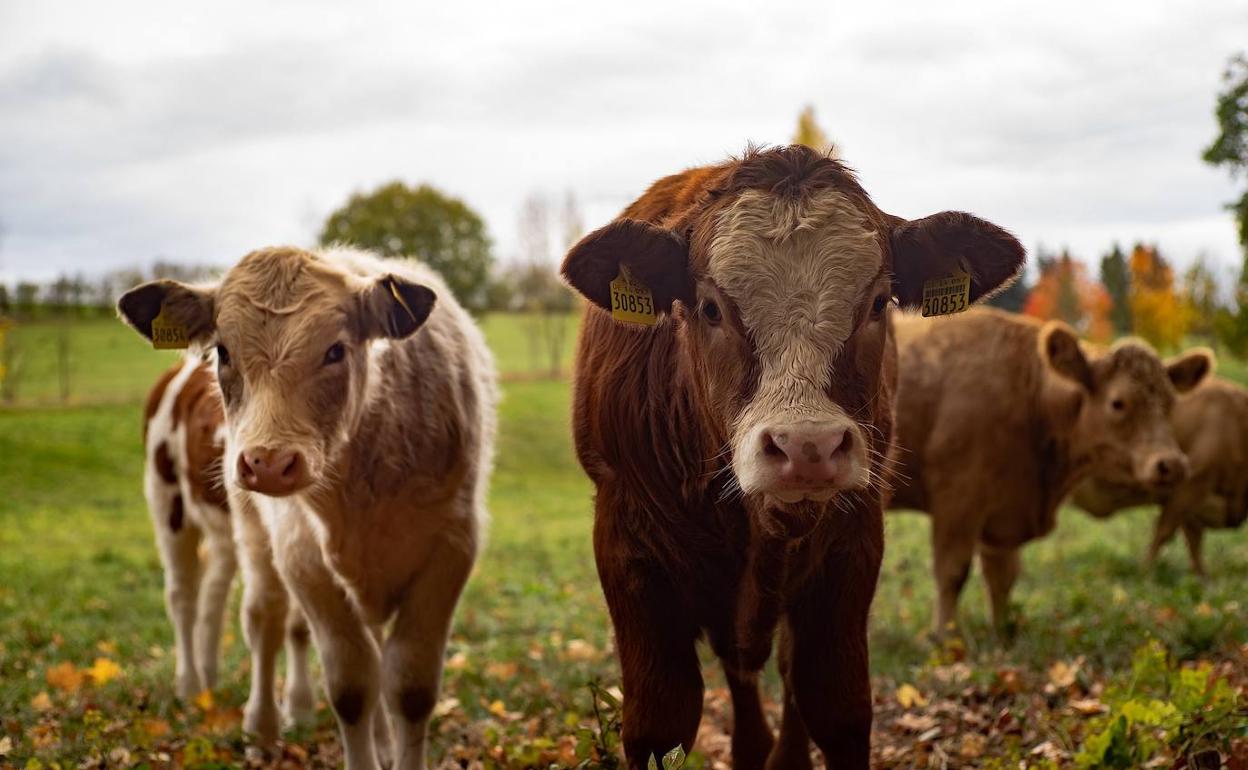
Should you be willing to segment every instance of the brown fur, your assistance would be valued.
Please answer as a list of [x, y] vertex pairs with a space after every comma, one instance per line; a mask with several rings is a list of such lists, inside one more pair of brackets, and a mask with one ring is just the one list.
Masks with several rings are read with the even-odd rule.
[[1019, 570], [1018, 548], [1054, 529], [1059, 503], [1082, 478], [1095, 470], [1117, 480], [1150, 478], [1161, 464], [1186, 467], [1167, 420], [1175, 398], [1174, 371], [1164, 367], [1153, 351], [1131, 340], [1106, 351], [1084, 351], [1068, 328], [994, 310], [977, 310], [943, 319], [908, 318], [898, 324], [900, 376], [897, 401], [896, 490], [889, 507], [928, 511], [933, 521], [933, 564], [938, 590], [935, 624], [940, 631], [954, 623], [957, 597], [969, 573], [972, 557], [979, 551], [996, 624], [1004, 628], [1009, 594]]
[[1116, 483], [1094, 475], [1078, 486], [1071, 501], [1098, 517], [1106, 517], [1125, 508], [1155, 503], [1161, 508], [1147, 556], [1149, 562], [1155, 560], [1160, 549], [1182, 528], [1193, 570], [1202, 576], [1205, 572], [1202, 551], [1204, 529], [1211, 528], [1237, 528], [1248, 518], [1248, 390], [1224, 379], [1212, 378], [1177, 400], [1172, 417], [1176, 437], [1190, 464], [1188, 477], [1173, 488], [1155, 489], [1136, 485]]
[[[562, 267], [565, 279], [596, 304], [585, 312], [576, 364], [573, 428], [579, 461], [596, 485], [594, 547], [599, 574], [614, 626], [624, 685], [623, 741], [630, 768], [644, 768], [649, 756], [691, 744], [700, 718], [703, 686], [694, 642], [704, 635], [725, 669], [734, 703], [733, 755], [735, 768], [808, 768], [811, 738], [832, 766], [866, 768], [872, 715], [865, 626], [883, 549], [880, 476], [889, 442], [896, 363], [887, 306], [871, 309], [879, 291], [914, 297], [913, 286], [890, 285], [895, 256], [889, 234], [908, 223], [879, 211], [844, 165], [806, 149], [793, 147], [747, 153], [742, 159], [662, 178], [610, 225], [588, 236], [570, 252]], [[733, 452], [723, 449], [762, 388], [785, 387], [789, 381], [763, 382], [755, 330], [746, 327], [737, 300], [709, 277], [721, 215], [749, 191], [764, 191], [777, 206], [834, 192], [850, 202], [855, 216], [873, 233], [879, 272], [844, 315], [826, 321], [851, 331], [827, 365], [832, 370], [822, 399], [852, 417], [869, 450], [869, 484], [837, 491], [830, 501], [781, 504], [735, 487]], [[652, 291], [661, 318], [654, 328], [629, 328], [610, 319], [608, 284], [622, 264]], [[992, 275], [975, 292], [988, 292], [1017, 269], [1022, 249], [1000, 229], [977, 220], [984, 243], [968, 249], [965, 265], [975, 274]], [[778, 625], [781, 632], [781, 666], [786, 688], [786, 715], [778, 747], [761, 711], [757, 680]], [[949, 268], [952, 258], [942, 253], [925, 266], [936, 275]], [[722, 321], [706, 321], [701, 313], [714, 300], [722, 311]], [[996, 248], [1014, 255], [991, 265]], [[909, 265], [915, 275], [926, 275], [921, 265]]]

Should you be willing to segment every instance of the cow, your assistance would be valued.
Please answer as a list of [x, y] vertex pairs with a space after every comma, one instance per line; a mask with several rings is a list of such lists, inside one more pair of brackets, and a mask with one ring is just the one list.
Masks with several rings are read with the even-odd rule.
[[[866, 626], [883, 550], [881, 481], [890, 440], [896, 360], [889, 324], [892, 305], [913, 307], [922, 301], [925, 282], [959, 274], [969, 276], [964, 300], [983, 296], [1016, 275], [1024, 250], [1007, 231], [966, 213], [946, 212], [911, 221], [883, 213], [842, 162], [801, 146], [749, 150], [739, 158], [661, 178], [612, 222], [573, 245], [560, 268], [565, 281], [587, 299], [575, 363], [573, 429], [578, 461], [596, 486], [593, 544], [598, 573], [614, 629], [623, 689], [622, 740], [628, 766], [635, 770], [678, 745], [691, 747], [700, 720], [704, 688], [695, 644], [704, 634], [726, 673], [734, 708], [733, 767], [810, 768], [810, 739], [837, 768], [867, 768], [872, 715]], [[787, 694], [779, 739], [775, 741], [762, 711], [757, 679], [780, 625], [780, 664]]]
[[276, 713], [271, 684], [274, 661], [287, 619], [287, 587], [306, 617], [324, 670], [327, 694], [340, 727], [347, 769], [371, 770], [391, 761], [402, 770], [425, 767], [427, 727], [437, 696], [453, 611], [477, 556], [486, 519], [484, 493], [491, 464], [497, 394], [493, 363], [480, 332], [434, 271], [414, 261], [383, 261], [359, 249], [270, 247], [248, 253], [215, 285], [193, 286], [166, 280], [145, 284], [126, 293], [119, 302], [121, 315], [145, 337], [184, 339], [194, 349], [211, 351], [224, 407], [223, 473], [243, 557], [245, 630], [255, 670], [243, 727], [263, 735], [275, 733]]
[[1071, 495], [1072, 502], [1098, 518], [1105, 518], [1124, 508], [1155, 504], [1161, 509], [1146, 556], [1146, 563], [1152, 565], [1161, 549], [1181, 528], [1194, 574], [1206, 575], [1202, 552], [1204, 529], [1238, 528], [1248, 517], [1248, 390], [1223, 378], [1210, 377], [1199, 386], [1177, 399], [1172, 417], [1176, 439], [1188, 458], [1189, 470], [1186, 479], [1170, 488], [1158, 488], [1118, 482], [1095, 475], [1082, 482]]
[[[200, 356], [185, 356], [162, 374], [148, 394], [142, 419], [145, 450], [144, 491], [165, 576], [165, 598], [175, 637], [175, 693], [184, 700], [217, 686], [222, 626], [229, 592], [237, 566], [232, 515], [223, 481], [224, 413], [214, 373]], [[308, 670], [308, 628], [299, 613], [292, 612], [286, 627], [287, 673], [284, 706], [288, 724], [310, 723], [315, 708]]]
[[1177, 393], [1193, 389], [1209, 371], [1206, 355], [1185, 356], [1166, 365], [1141, 340], [1122, 340], [1105, 351], [1085, 351], [1072, 330], [1060, 321], [1044, 322], [986, 307], [943, 319], [904, 318], [897, 325], [900, 376], [897, 392], [894, 479], [890, 508], [919, 510], [930, 514], [934, 577], [937, 591], [933, 628], [942, 635], [956, 626], [957, 602], [977, 550], [987, 586], [993, 625], [1004, 636], [1008, 630], [1008, 598], [1020, 571], [1019, 548], [1053, 530], [1059, 505], [1082, 479], [1093, 473], [1119, 481], [1166, 488], [1183, 480], [1188, 466], [1168, 421]]

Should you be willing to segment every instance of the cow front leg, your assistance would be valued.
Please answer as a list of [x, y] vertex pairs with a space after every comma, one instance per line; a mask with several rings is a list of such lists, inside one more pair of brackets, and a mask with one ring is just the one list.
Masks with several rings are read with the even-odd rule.
[[759, 676], [757, 671], [744, 672], [737, 669], [727, 661], [722, 661], [724, 673], [731, 695], [733, 712], [732, 747], [733, 767], [739, 770], [762, 770], [774, 743], [774, 738], [763, 711], [759, 683]]
[[415, 580], [401, 604], [385, 647], [383, 667], [386, 684], [386, 696], [395, 731], [396, 770], [425, 770], [429, 721], [439, 693], [445, 651], [455, 607], [472, 568], [474, 554], [447, 542], [435, 548], [434, 555]]
[[941, 515], [934, 512], [932, 533], [933, 571], [936, 587], [936, 600], [933, 629], [938, 638], [957, 631], [957, 607], [960, 594], [969, 576], [979, 528], [963, 528], [956, 526], [956, 514]]
[[309, 668], [310, 644], [310, 629], [306, 619], [295, 602], [288, 610], [286, 626], [286, 677], [283, 701], [283, 716], [289, 726], [308, 725], [313, 723], [315, 716], [315, 700], [312, 688]]
[[1186, 509], [1180, 496], [1176, 495], [1163, 504], [1155, 526], [1154, 533], [1145, 556], [1145, 566], [1151, 568], [1155, 563], [1159, 555], [1161, 548], [1171, 541], [1183, 523]]
[[[210, 689], [215, 688], [218, 676], [223, 623], [230, 590], [237, 567], [234, 542], [229, 534], [208, 530], [206, 538], [207, 559], [201, 584], [195, 631], [195, 645], [199, 670], [203, 687]], [[204, 515], [223, 516], [219, 510], [207, 510]]]
[[1020, 551], [1016, 548], [998, 548], [980, 545], [980, 560], [984, 578], [988, 588], [992, 622], [998, 636], [1004, 642], [1010, 634], [1009, 622], [1010, 618], [1010, 597], [1012, 589], [1021, 571]]
[[1181, 528], [1186, 544], [1193, 573], [1202, 578], [1207, 577], [1203, 559], [1203, 538], [1204, 528], [1199, 522], [1185, 521]]
[[243, 729], [256, 736], [264, 743], [271, 743], [277, 739], [281, 727], [275, 692], [275, 672], [277, 657], [282, 645], [289, 598], [285, 587], [275, 568], [274, 557], [269, 538], [254, 509], [240, 495], [232, 499], [232, 510], [237, 513], [234, 535], [241, 562], [244, 586], [241, 615], [244, 637], [249, 649], [251, 664], [250, 693], [244, 710]]
[[199, 693], [204, 687], [197, 665], [195, 634], [198, 598], [200, 583], [200, 567], [198, 551], [201, 535], [199, 530], [185, 521], [181, 496], [174, 494], [167, 506], [167, 510], [153, 509], [153, 518], [157, 528], [157, 539], [164, 568], [166, 609], [174, 629], [175, 645], [175, 692], [179, 698], [190, 699]]
[[781, 626], [778, 643], [778, 665], [784, 688], [784, 700], [781, 726], [778, 740], [766, 764], [766, 770], [811, 770], [812, 766], [809, 734], [804, 724], [791, 687], [789, 683], [792, 679], [792, 633], [787, 621]]

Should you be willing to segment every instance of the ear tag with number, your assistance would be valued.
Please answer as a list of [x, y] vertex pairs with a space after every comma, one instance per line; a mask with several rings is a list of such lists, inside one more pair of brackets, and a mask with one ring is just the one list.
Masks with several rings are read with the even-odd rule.
[[185, 327], [168, 316], [163, 304], [161, 310], [151, 323], [151, 336], [153, 347], [157, 349], [185, 349], [189, 347], [188, 333]]
[[614, 320], [641, 325], [651, 326], [658, 323], [651, 292], [645, 285], [633, 279], [625, 266], [621, 263], [619, 275], [610, 283], [611, 299], [611, 313]]
[[969, 306], [970, 277], [968, 273], [960, 272], [953, 275], [924, 282], [922, 298], [922, 317], [928, 317], [964, 312]]

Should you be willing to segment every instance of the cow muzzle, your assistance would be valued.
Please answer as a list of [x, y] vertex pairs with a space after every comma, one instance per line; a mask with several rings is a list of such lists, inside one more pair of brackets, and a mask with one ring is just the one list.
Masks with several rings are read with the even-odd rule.
[[1187, 478], [1189, 471], [1189, 463], [1186, 456], [1180, 452], [1170, 452], [1156, 453], [1146, 458], [1141, 469], [1137, 470], [1137, 476], [1141, 482], [1148, 486], [1156, 488], [1170, 488], [1182, 482]]
[[308, 486], [311, 481], [308, 463], [303, 454], [294, 450], [265, 447], [253, 447], [240, 452], [237, 462], [237, 471], [239, 482], [245, 489], [269, 496], [280, 497], [292, 494]]
[[847, 421], [827, 422], [805, 421], [764, 427], [759, 433], [752, 464], [758, 490], [784, 503], [795, 503], [804, 500], [827, 501], [839, 490], [858, 486], [861, 446], [861, 438]]

